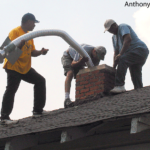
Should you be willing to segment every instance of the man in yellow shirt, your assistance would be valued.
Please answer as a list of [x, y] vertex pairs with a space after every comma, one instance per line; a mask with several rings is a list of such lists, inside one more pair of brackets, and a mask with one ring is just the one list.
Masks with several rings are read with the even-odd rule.
[[[5, 124], [16, 123], [16, 121], [10, 120], [9, 114], [10, 115], [11, 113], [13, 108], [14, 98], [16, 92], [19, 86], [21, 80], [23, 80], [29, 83], [34, 84], [34, 100], [33, 115], [38, 116], [38, 115], [42, 115], [44, 106], [45, 106], [46, 96], [46, 87], [45, 78], [39, 74], [32, 68], [31, 67], [31, 56], [36, 57], [41, 55], [45, 55], [48, 51], [48, 49], [41, 48], [43, 49], [39, 50], [35, 50], [33, 39], [28, 41], [22, 40], [21, 42], [17, 48], [21, 49], [22, 50], [22, 54], [21, 55], [18, 59], [13, 66], [6, 58], [5, 60], [3, 68], [4, 68], [7, 74], [7, 85], [6, 90], [3, 97], [1, 113], [1, 124]], [[26, 13], [22, 18], [21, 26], [18, 27], [14, 29], [9, 33], [9, 37], [7, 38], [11, 41], [10, 42], [22, 35], [28, 33], [26, 32], [31, 31], [35, 28], [35, 23], [37, 23], [40, 21], [37, 21], [34, 15], [30, 13]]]

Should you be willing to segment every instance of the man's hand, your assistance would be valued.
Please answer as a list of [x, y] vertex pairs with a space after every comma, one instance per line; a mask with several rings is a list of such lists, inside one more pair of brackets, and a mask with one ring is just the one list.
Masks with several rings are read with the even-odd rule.
[[17, 46], [19, 49], [23, 49], [22, 48], [25, 44], [26, 41], [25, 40], [21, 40], [20, 44]]
[[49, 49], [42, 48], [41, 50], [41, 54], [44, 55], [46, 55], [49, 50]]
[[86, 62], [90, 59], [87, 57], [82, 57], [80, 60], [81, 65], [82, 64], [86, 64], [84, 63]]
[[31, 52], [31, 56], [34, 57], [41, 56], [39, 55], [44, 55], [50, 50], [48, 49], [43, 48], [40, 50], [34, 50]]
[[121, 57], [121, 54], [118, 54], [115, 58], [113, 66], [113, 67], [115, 70], [117, 65], [118, 65], [120, 57]]
[[120, 57], [121, 57], [121, 54], [118, 54], [115, 58], [113, 66], [113, 67], [115, 70], [117, 65], [118, 65]]
[[72, 67], [75, 68], [79, 67], [80, 68], [83, 66], [85, 66], [85, 62], [87, 62], [89, 60], [88, 57], [82, 57], [84, 58], [80, 58], [79, 61], [75, 61], [73, 60], [71, 64]]
[[116, 69], [116, 67], [118, 64], [119, 60], [121, 56], [121, 54], [118, 54], [115, 58], [113, 66], [114, 69]]
[[119, 61], [121, 54], [119, 54], [115, 57], [115, 61]]
[[115, 61], [114, 60], [113, 68], [116, 69], [116, 67], [118, 64], [119, 60]]

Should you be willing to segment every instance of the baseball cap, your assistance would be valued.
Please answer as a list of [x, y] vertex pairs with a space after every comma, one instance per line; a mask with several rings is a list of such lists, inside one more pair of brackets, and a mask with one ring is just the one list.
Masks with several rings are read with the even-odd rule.
[[95, 46], [95, 49], [98, 55], [98, 58], [100, 61], [102, 54], [106, 55], [106, 51], [105, 47], [101, 46], [97, 46], [96, 48]]
[[117, 23], [114, 21], [115, 20], [109, 19], [105, 21], [104, 25], [105, 29], [104, 34], [106, 30], [107, 32], [110, 28], [112, 24]]
[[28, 20], [32, 20], [36, 22], [34, 23], [39, 23], [38, 19], [37, 21], [34, 15], [30, 13], [28, 13], [24, 14], [24, 16], [22, 18], [22, 22], [26, 22]]

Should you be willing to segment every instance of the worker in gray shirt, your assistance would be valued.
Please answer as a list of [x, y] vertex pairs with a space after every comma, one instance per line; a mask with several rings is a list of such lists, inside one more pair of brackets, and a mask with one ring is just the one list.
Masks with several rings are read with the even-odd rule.
[[121, 93], [126, 91], [124, 86], [125, 82], [125, 77], [127, 70], [128, 66], [130, 71], [132, 81], [134, 85], [134, 89], [142, 88], [143, 87], [142, 78], [142, 68], [145, 63], [149, 53], [149, 51], [145, 43], [139, 39], [135, 32], [134, 31], [130, 26], [126, 24], [122, 24], [118, 25], [117, 24], [114, 20], [110, 19], [107, 19], [104, 25], [105, 29], [105, 30], [113, 34], [112, 40], [114, 49], [114, 62], [113, 66], [115, 69], [117, 65], [118, 66], [116, 71], [115, 82], [115, 87], [109, 92], [116, 93]]
[[[70, 92], [71, 82], [74, 75], [74, 78], [76, 78], [76, 74], [80, 71], [79, 70], [84, 68], [85, 64], [88, 60], [88, 58], [86, 57], [81, 57], [80, 55], [74, 48], [70, 47], [69, 48], [69, 49], [64, 52], [62, 57], [61, 59], [64, 70], [64, 75], [66, 76], [65, 85], [65, 98], [64, 107], [66, 108], [70, 106], [73, 106], [73, 104], [70, 99]], [[100, 60], [104, 60], [105, 54], [106, 54], [106, 50], [103, 46], [99, 46], [95, 47], [90, 45], [85, 44], [81, 44], [82, 48], [87, 52], [92, 60], [92, 61], [95, 66], [99, 65]]]

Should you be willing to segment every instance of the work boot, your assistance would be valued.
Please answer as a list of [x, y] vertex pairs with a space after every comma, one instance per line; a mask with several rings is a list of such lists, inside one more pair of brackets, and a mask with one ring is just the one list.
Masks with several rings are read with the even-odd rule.
[[126, 92], [125, 87], [123, 86], [116, 86], [111, 90], [109, 91], [112, 93], [121, 93]]
[[16, 120], [4, 119], [0, 121], [0, 124], [3, 125], [5, 125], [16, 124], [20, 121]]
[[43, 112], [39, 112], [41, 113], [33, 111], [33, 117], [39, 117], [43, 115], [48, 114], [48, 111], [43, 110]]
[[67, 98], [66, 100], [65, 98], [64, 104], [64, 108], [67, 108], [75, 106], [74, 105], [74, 103], [69, 99], [71, 98]]

